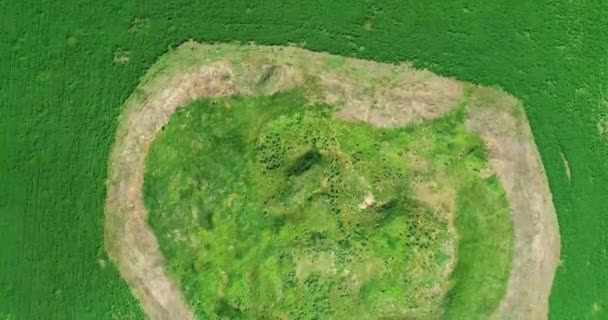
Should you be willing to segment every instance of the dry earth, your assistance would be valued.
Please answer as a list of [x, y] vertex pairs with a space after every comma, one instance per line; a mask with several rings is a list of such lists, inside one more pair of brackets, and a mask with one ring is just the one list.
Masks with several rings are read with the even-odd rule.
[[[194, 315], [173, 279], [167, 273], [157, 240], [147, 224], [147, 213], [143, 202], [142, 189], [147, 151], [154, 138], [177, 109], [198, 98], [243, 95], [268, 95], [313, 82], [315, 87], [308, 89], [310, 101], [323, 101], [340, 107], [337, 116], [345, 119], [365, 121], [375, 126], [390, 127], [422, 122], [441, 116], [456, 106], [464, 96], [465, 85], [454, 80], [439, 77], [427, 71], [416, 71], [406, 65], [390, 65], [311, 52], [297, 48], [223, 45], [206, 45], [188, 42], [166, 55], [150, 69], [133, 95], [126, 103], [120, 119], [114, 147], [110, 156], [105, 209], [105, 245], [110, 257], [151, 319], [193, 319]], [[472, 86], [472, 106], [468, 127], [479, 134], [488, 147], [492, 167], [500, 178], [509, 199], [515, 232], [513, 268], [505, 297], [495, 316], [500, 319], [538, 319], [547, 317], [547, 302], [559, 253], [559, 236], [554, 209], [541, 162], [524, 115], [517, 118], [511, 108], [520, 108], [516, 100], [496, 91]]]
[[[483, 88], [477, 88], [474, 92], [467, 124], [470, 130], [479, 134], [487, 149], [491, 166], [496, 172], [507, 195], [514, 227], [514, 247], [512, 268], [505, 295], [494, 318], [499, 319], [546, 319], [548, 315], [548, 300], [556, 268], [559, 262], [560, 248], [559, 232], [557, 219], [544, 169], [522, 106], [516, 99], [505, 94], [500, 95]], [[490, 108], [487, 104], [488, 99], [494, 101]]]

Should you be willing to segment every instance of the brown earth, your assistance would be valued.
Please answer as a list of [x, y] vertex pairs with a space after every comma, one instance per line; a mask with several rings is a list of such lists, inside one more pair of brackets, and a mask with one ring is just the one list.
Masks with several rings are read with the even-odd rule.
[[[115, 144], [110, 157], [105, 210], [105, 246], [110, 257], [151, 319], [194, 319], [193, 314], [175, 282], [166, 272], [165, 263], [154, 235], [147, 223], [147, 215], [142, 196], [142, 189], [147, 151], [154, 138], [177, 109], [198, 98], [243, 95], [268, 95], [313, 82], [313, 86], [304, 88], [311, 101], [323, 101], [339, 107], [337, 116], [352, 120], [361, 120], [377, 126], [391, 127], [423, 122], [440, 116], [453, 109], [463, 99], [464, 85], [456, 81], [439, 77], [427, 71], [416, 71], [405, 65], [390, 65], [361, 60], [342, 58], [295, 48], [221, 45], [203, 45], [190, 42], [171, 52], [152, 67], [125, 106], [120, 119]], [[479, 106], [472, 108], [468, 126], [482, 137], [488, 148], [492, 166], [503, 183], [511, 208], [515, 232], [514, 262], [506, 296], [495, 316], [500, 319], [535, 319], [547, 317], [547, 301], [559, 252], [559, 237], [556, 218], [541, 162], [526, 121], [513, 116], [504, 94], [488, 97], [488, 90], [473, 90], [473, 102]], [[430, 186], [421, 186], [420, 192], [430, 199], [436, 195]], [[493, 109], [489, 104], [503, 107]]]
[[151, 142], [175, 110], [189, 101], [201, 96], [216, 96], [237, 93], [231, 82], [222, 80], [228, 69], [224, 64], [215, 65], [202, 67], [198, 70], [172, 78], [163, 78], [151, 85], [140, 89], [146, 98], [136, 99], [137, 107], [128, 109], [127, 113], [121, 119], [114, 148], [110, 158], [109, 169], [108, 191], [105, 209], [105, 245], [110, 258], [116, 263], [122, 276], [127, 282], [147, 315], [152, 319], [194, 319], [193, 313], [181, 295], [179, 288], [166, 273], [164, 260], [155, 237], [147, 223], [147, 213], [143, 203], [141, 190], [144, 176], [145, 158]]
[[494, 315], [494, 319], [546, 319], [548, 315], [548, 301], [556, 268], [559, 262], [560, 250], [559, 229], [550, 191], [542, 163], [521, 104], [514, 98], [503, 93], [500, 98], [494, 97], [492, 105], [488, 105], [488, 95], [496, 96], [487, 89], [478, 88], [474, 91], [467, 125], [470, 130], [479, 134], [487, 149], [491, 166], [496, 172], [507, 195], [514, 228], [514, 248], [511, 274], [507, 286], [507, 291], [497, 311]]

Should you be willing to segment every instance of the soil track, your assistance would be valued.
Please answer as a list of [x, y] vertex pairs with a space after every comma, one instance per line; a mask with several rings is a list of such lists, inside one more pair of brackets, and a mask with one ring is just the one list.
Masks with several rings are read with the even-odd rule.
[[145, 89], [145, 94], [151, 94], [148, 99], [139, 101], [142, 107], [131, 110], [121, 123], [111, 158], [106, 206], [105, 235], [106, 248], [112, 260], [118, 265], [120, 273], [127, 282], [146, 313], [152, 319], [194, 319], [193, 314], [181, 295], [177, 285], [167, 276], [162, 255], [155, 237], [147, 224], [147, 213], [143, 204], [142, 191], [146, 155], [151, 142], [176, 109], [190, 100], [202, 96], [215, 96], [234, 93], [230, 83], [221, 80], [226, 71], [222, 65], [204, 67], [196, 72], [182, 75], [169, 81], [165, 80]]
[[[548, 315], [548, 300], [556, 268], [559, 262], [560, 242], [557, 219], [544, 169], [523, 109], [516, 99], [505, 94], [498, 96], [487, 89], [477, 88], [474, 93], [467, 123], [470, 130], [479, 134], [487, 149], [491, 166], [496, 172], [507, 195], [514, 227], [514, 247], [512, 268], [505, 295], [494, 318], [499, 319], [546, 319]], [[490, 96], [494, 102], [493, 107], [484, 106]]]
[[[463, 97], [465, 85], [456, 81], [439, 77], [427, 71], [416, 71], [405, 65], [398, 66], [337, 57], [293, 48], [221, 45], [203, 45], [190, 42], [170, 53], [152, 67], [134, 94], [127, 102], [121, 116], [114, 147], [110, 156], [105, 213], [105, 247], [150, 319], [194, 319], [193, 314], [174, 281], [167, 274], [164, 260], [155, 237], [147, 223], [147, 213], [143, 203], [142, 190], [147, 151], [155, 137], [176, 110], [196, 98], [241, 95], [268, 95], [302, 85], [305, 79], [316, 78], [317, 90], [310, 90], [310, 100], [327, 102], [339, 107], [338, 116], [346, 119], [361, 120], [377, 126], [387, 127], [418, 123], [438, 117], [451, 110]], [[546, 318], [548, 297], [559, 253], [559, 237], [556, 218], [545, 176], [527, 122], [515, 118], [502, 94], [488, 99], [487, 94], [484, 99], [474, 100], [480, 106], [472, 109], [469, 127], [479, 133], [488, 147], [493, 168], [501, 179], [511, 206], [515, 232], [515, 249], [513, 269], [505, 298], [496, 314], [497, 318], [531, 319]], [[501, 122], [491, 121], [499, 110], [501, 119], [513, 124], [503, 128]], [[489, 103], [507, 106], [502, 108], [481, 108]], [[487, 92], [473, 89], [473, 96]]]

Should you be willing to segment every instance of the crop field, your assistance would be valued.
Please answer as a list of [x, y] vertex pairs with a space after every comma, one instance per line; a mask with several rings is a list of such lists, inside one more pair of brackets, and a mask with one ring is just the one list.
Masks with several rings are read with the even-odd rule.
[[561, 259], [549, 303], [551, 319], [604, 319], [608, 317], [608, 222], [606, 194], [608, 183], [608, 8], [600, 1], [538, 1], [514, 4], [496, 1], [452, 1], [436, 2], [406, 1], [186, 1], [182, 0], [146, 1], [0, 1], [0, 319], [143, 319], [143, 312], [103, 249], [103, 210], [108, 159], [122, 106], [148, 68], [167, 50], [189, 39], [206, 42], [255, 42], [261, 44], [294, 44], [311, 50], [386, 62], [406, 61], [445, 76], [501, 88], [522, 100], [547, 174], [559, 220], [562, 244]]

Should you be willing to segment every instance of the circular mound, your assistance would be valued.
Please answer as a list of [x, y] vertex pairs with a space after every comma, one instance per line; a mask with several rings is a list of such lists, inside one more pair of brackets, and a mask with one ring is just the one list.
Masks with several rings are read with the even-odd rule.
[[[547, 315], [547, 297], [559, 255], [559, 234], [547, 181], [520, 102], [498, 90], [441, 78], [427, 71], [416, 71], [407, 65], [390, 65], [311, 52], [297, 48], [186, 43], [163, 57], [148, 72], [124, 106], [108, 166], [107, 196], [105, 205], [105, 249], [151, 319], [194, 319], [205, 314], [209, 318], [257, 317], [265, 313], [285, 318], [298, 314], [305, 318], [359, 312], [357, 318], [380, 314], [390, 317], [469, 319], [474, 318], [541, 318]], [[203, 122], [220, 109], [234, 122], [217, 120], [223, 126]], [[343, 287], [359, 289], [347, 291], [338, 304], [326, 304]], [[177, 130], [173, 124], [166, 126], [175, 111], [183, 110], [172, 123], [185, 121]], [[372, 265], [384, 268], [355, 268], [357, 261], [373, 261]], [[312, 131], [290, 130], [300, 120], [308, 125]], [[273, 302], [261, 293], [283, 298], [289, 307]], [[148, 168], [144, 170], [149, 150], [164, 150], [148, 160]], [[198, 125], [183, 125], [199, 113]], [[238, 273], [257, 263], [254, 273]], [[404, 281], [392, 292], [391, 280]], [[294, 285], [290, 290], [282, 289], [289, 278]], [[289, 251], [289, 255], [272, 256], [263, 254]], [[144, 205], [144, 171], [146, 171], [146, 206]], [[291, 292], [302, 300], [285, 300]], [[407, 259], [389, 250], [394, 245]], [[352, 255], [363, 254], [364, 259], [353, 261]], [[194, 99], [207, 98], [189, 106]]]
[[264, 98], [213, 100], [198, 101], [175, 115], [150, 149], [144, 186], [144, 197], [151, 225], [157, 235], [170, 270], [176, 276], [198, 314], [207, 317], [290, 319], [305, 318], [367, 319], [405, 316], [438, 317], [448, 287], [448, 279], [454, 256], [446, 218], [418, 201], [410, 187], [410, 179], [420, 174], [408, 167], [408, 144], [412, 144], [415, 135], [404, 130], [378, 130], [366, 125], [334, 120], [329, 106], [310, 105], [296, 92]]

